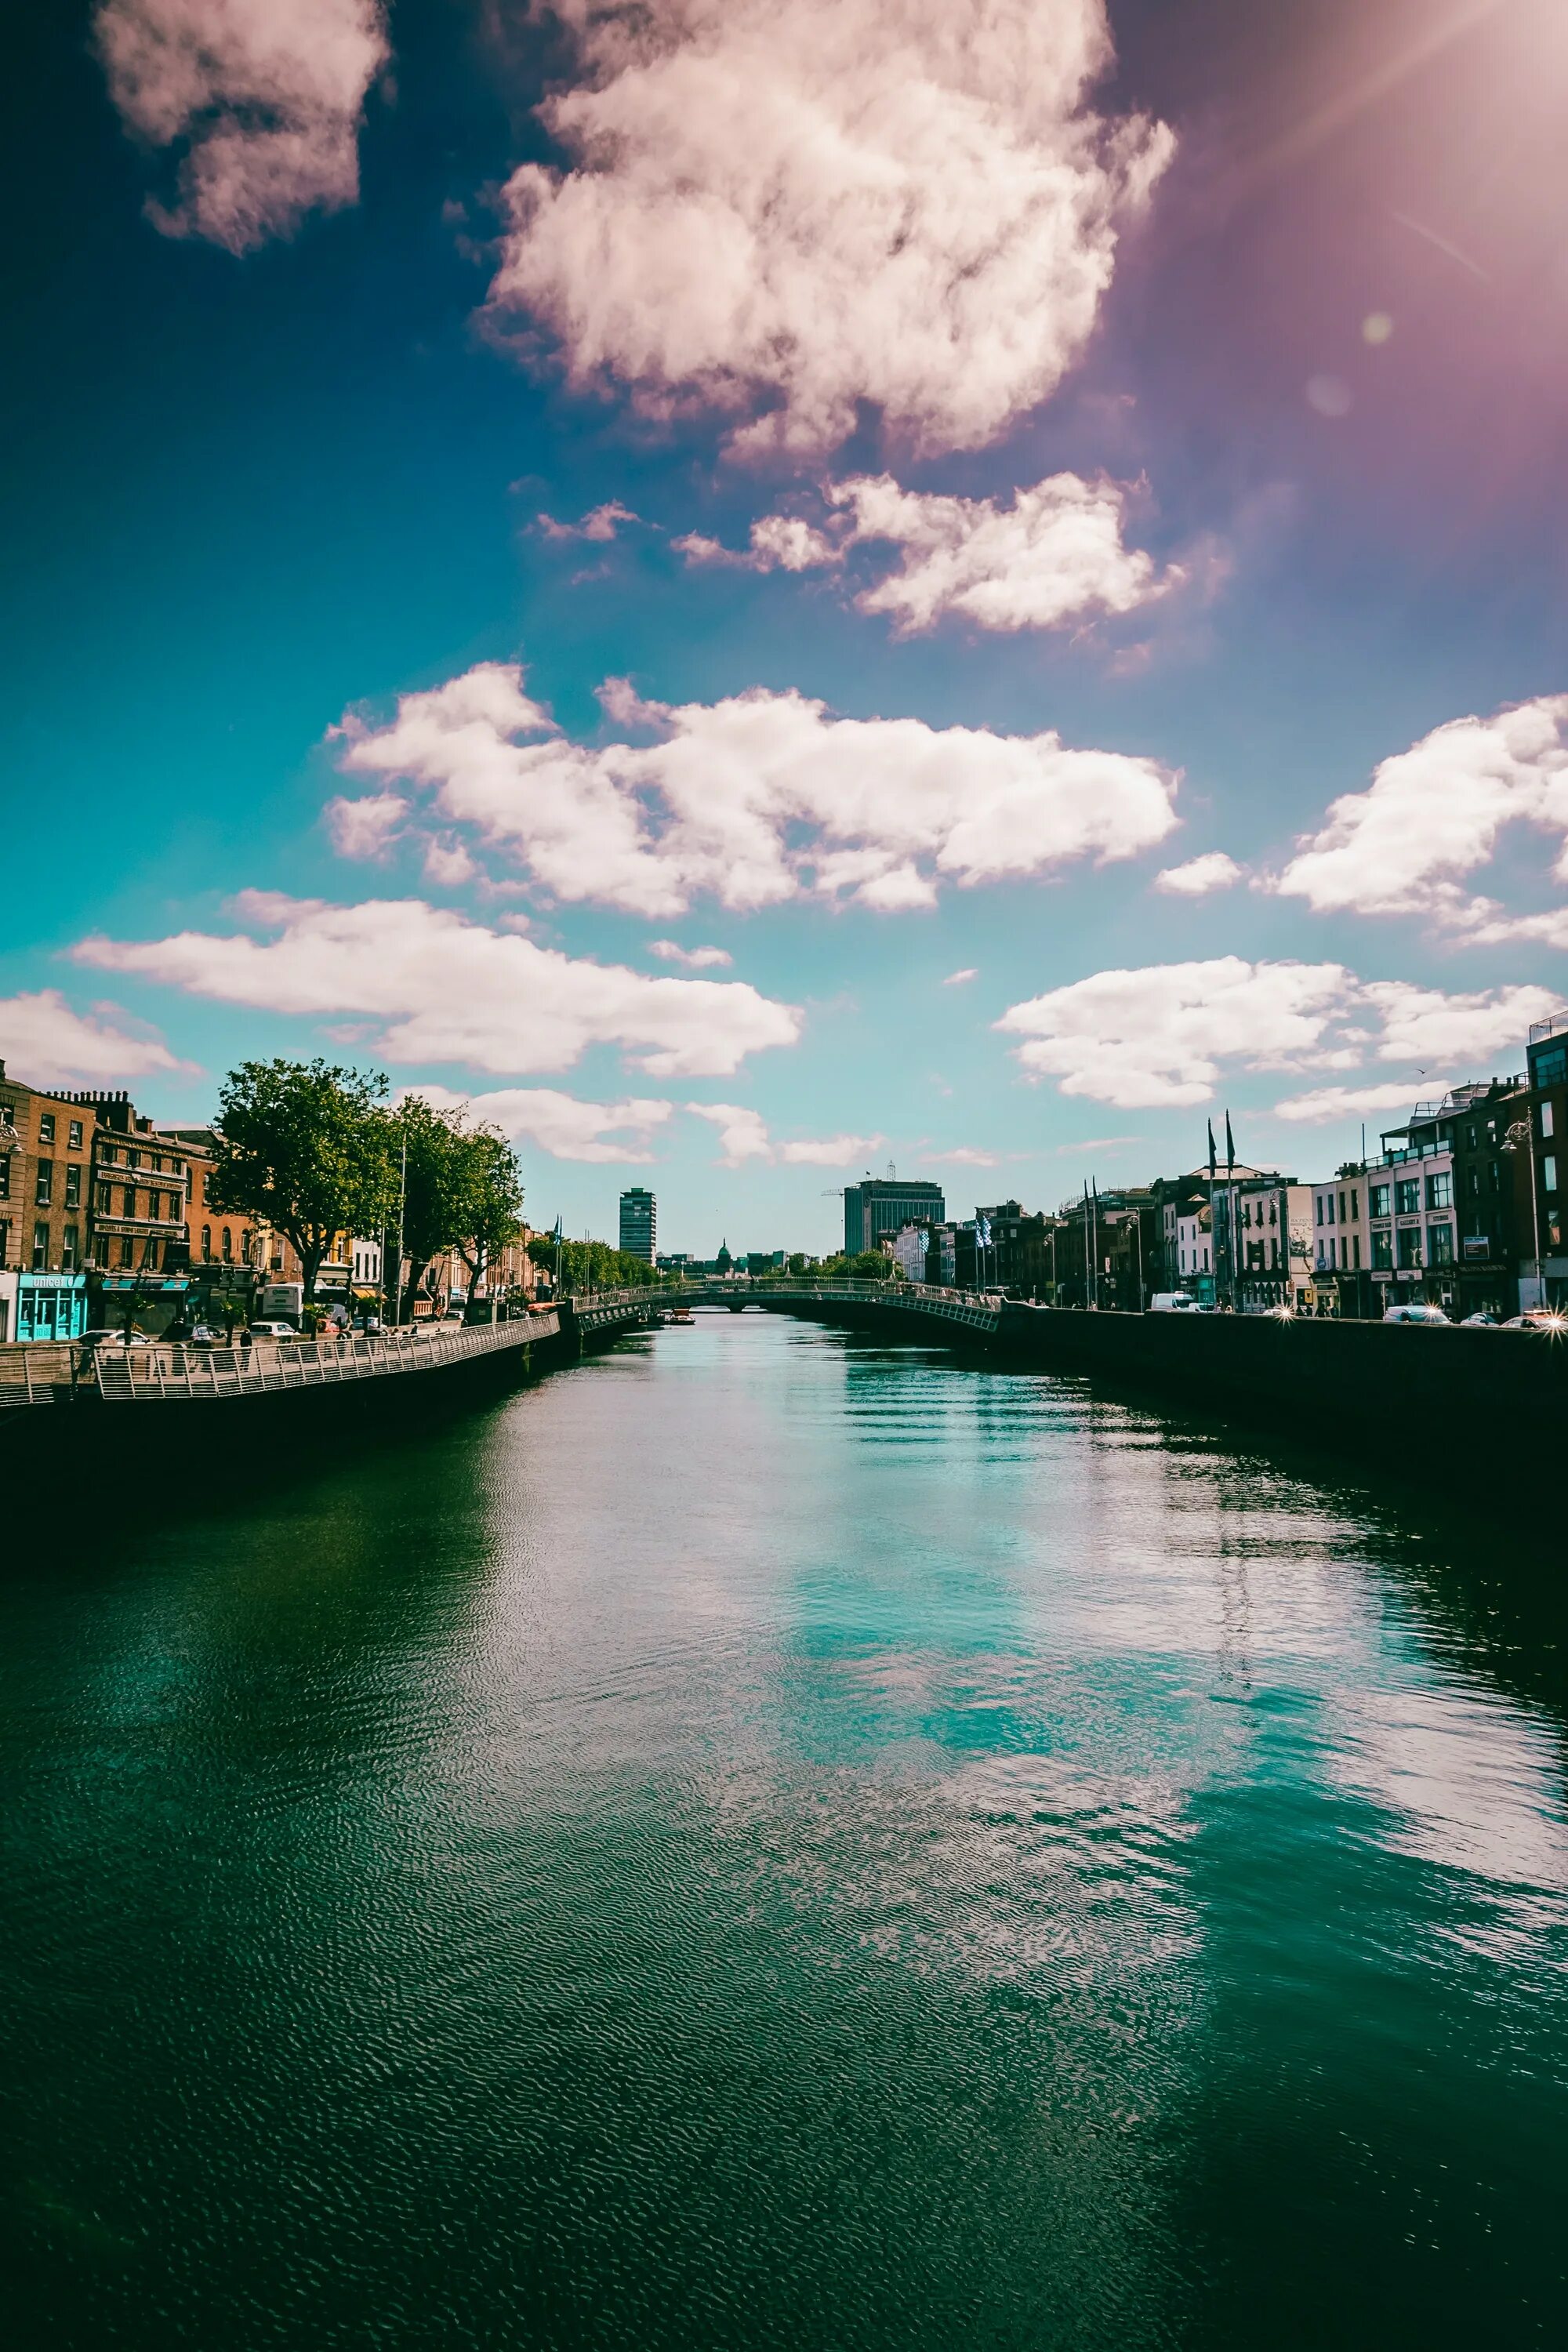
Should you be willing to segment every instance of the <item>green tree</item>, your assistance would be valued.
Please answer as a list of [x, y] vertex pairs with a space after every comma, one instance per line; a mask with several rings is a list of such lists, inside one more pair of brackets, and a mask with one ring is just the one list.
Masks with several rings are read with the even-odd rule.
[[457, 1135], [465, 1203], [462, 1230], [456, 1243], [468, 1273], [470, 1297], [483, 1286], [492, 1255], [516, 1238], [522, 1228], [523, 1188], [517, 1156], [500, 1131], [482, 1124]]
[[277, 1059], [242, 1064], [226, 1076], [219, 1092], [216, 1124], [221, 1139], [206, 1194], [215, 1209], [263, 1221], [287, 1236], [300, 1255], [305, 1300], [313, 1301], [318, 1273], [337, 1234], [376, 1231], [395, 1192], [388, 1144], [389, 1121], [381, 1108], [386, 1079], [316, 1061], [309, 1065]]

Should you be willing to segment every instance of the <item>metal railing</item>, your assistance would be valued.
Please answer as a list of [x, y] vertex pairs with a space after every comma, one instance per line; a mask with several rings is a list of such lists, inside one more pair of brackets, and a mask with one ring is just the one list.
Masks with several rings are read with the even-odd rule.
[[505, 1323], [453, 1330], [428, 1330], [414, 1326], [378, 1335], [355, 1335], [339, 1341], [255, 1342], [247, 1348], [197, 1349], [182, 1346], [99, 1349], [94, 1360], [100, 1394], [107, 1402], [208, 1401], [339, 1385], [395, 1375], [437, 1370], [552, 1336], [560, 1328], [557, 1314], [548, 1308]]

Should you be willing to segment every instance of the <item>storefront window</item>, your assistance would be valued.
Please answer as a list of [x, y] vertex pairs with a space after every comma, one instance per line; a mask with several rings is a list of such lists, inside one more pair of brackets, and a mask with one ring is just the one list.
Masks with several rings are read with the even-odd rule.
[[1372, 1264], [1374, 1269], [1390, 1269], [1393, 1265], [1392, 1235], [1388, 1228], [1373, 1232], [1372, 1238], [1373, 1251]]
[[1422, 1265], [1422, 1239], [1419, 1226], [1400, 1228], [1398, 1235], [1398, 1263], [1401, 1269], [1416, 1269]]

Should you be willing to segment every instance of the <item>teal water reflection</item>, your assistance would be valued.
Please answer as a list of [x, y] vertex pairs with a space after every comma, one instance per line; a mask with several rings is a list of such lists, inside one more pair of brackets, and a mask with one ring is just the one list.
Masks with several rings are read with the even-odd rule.
[[1562, 1591], [1518, 1547], [1437, 1537], [1384, 1500], [1203, 1442], [1059, 1381], [999, 1374], [760, 1318], [716, 1317], [632, 1344], [463, 1423], [142, 1534], [129, 1497], [102, 1540], [12, 1544], [0, 1576], [0, 1962], [10, 2047], [1, 2179], [9, 2308], [27, 2346], [831, 2347], [1530, 2344], [1557, 2338], [1563, 2308], [1568, 1901]]

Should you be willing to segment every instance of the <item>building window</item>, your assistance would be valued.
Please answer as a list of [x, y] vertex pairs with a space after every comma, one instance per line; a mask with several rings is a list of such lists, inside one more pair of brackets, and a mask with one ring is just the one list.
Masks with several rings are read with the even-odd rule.
[[202, 1227], [201, 1241], [201, 1254], [204, 1260], [210, 1262], [212, 1257], [212, 1229], [209, 1224]]
[[68, 1223], [64, 1228], [61, 1263], [63, 1271], [73, 1274], [77, 1269], [79, 1244], [79, 1232], [77, 1223]]
[[1471, 1197], [1479, 1196], [1480, 1190], [1479, 1170], [1473, 1166], [1468, 1171], [1468, 1189]]
[[1387, 1183], [1372, 1185], [1371, 1195], [1370, 1216], [1374, 1219], [1389, 1217], [1391, 1211], [1391, 1188]]
[[4, 1268], [9, 1261], [10, 1224], [8, 1221], [0, 1221], [0, 1268]]
[[32, 1271], [37, 1272], [47, 1271], [49, 1232], [47, 1223], [40, 1221], [35, 1223], [32, 1254]]
[[1374, 1269], [1390, 1269], [1393, 1265], [1392, 1234], [1389, 1229], [1384, 1228], [1374, 1232], [1372, 1237], [1373, 1248], [1373, 1265]]
[[40, 1114], [38, 1130], [38, 1139], [40, 1143], [52, 1145], [56, 1139], [56, 1115], [51, 1113]]
[[1398, 1261], [1400, 1268], [1406, 1270], [1421, 1267], [1422, 1260], [1421, 1232], [1418, 1226], [1400, 1227], [1398, 1234]]
[[1418, 1180], [1414, 1178], [1397, 1180], [1395, 1186], [1395, 1198], [1396, 1213], [1401, 1215], [1417, 1213], [1420, 1205]]
[[1544, 1101], [1541, 1107], [1541, 1134], [1543, 1139], [1552, 1139], [1554, 1133], [1554, 1107], [1551, 1101]]
[[1553, 1193], [1558, 1190], [1557, 1176], [1557, 1162], [1555, 1155], [1544, 1155], [1542, 1161], [1542, 1189], [1549, 1193]]
[[112, 1213], [111, 1202], [112, 1199], [110, 1189], [107, 1184], [100, 1184], [98, 1189], [98, 1210], [100, 1214], [105, 1215]]
[[1445, 1222], [1430, 1224], [1427, 1229], [1428, 1262], [1432, 1266], [1447, 1265], [1454, 1264], [1453, 1229], [1451, 1223]]
[[129, 1268], [132, 1263], [132, 1242], [130, 1236], [121, 1236], [119, 1243], [119, 1263], [121, 1268]]
[[1319, 1225], [1322, 1225], [1325, 1221], [1325, 1215], [1324, 1202], [1322, 1196], [1317, 1196], [1315, 1204], [1316, 1208], [1316, 1221]]
[[1359, 1234], [1352, 1237], [1353, 1244], [1353, 1270], [1360, 1271], [1362, 1263], [1361, 1240]]
[[73, 1150], [81, 1150], [83, 1143], [83, 1123], [79, 1120], [73, 1120], [68, 1123], [68, 1148]]
[[53, 1160], [42, 1160], [37, 1162], [36, 1176], [36, 1203], [40, 1206], [47, 1206], [51, 1203], [54, 1166]]
[[232, 1262], [232, 1234], [230, 1227], [224, 1227], [221, 1233], [221, 1253], [223, 1261], [226, 1264]]
[[126, 1186], [123, 1194], [123, 1215], [129, 1219], [134, 1219], [137, 1214], [137, 1194], [134, 1188]]
[[126, 1153], [126, 1165], [132, 1169], [141, 1167], [141, 1157], [139, 1151], [132, 1150], [128, 1150]]
[[10, 1179], [11, 1160], [8, 1153], [0, 1153], [0, 1200], [10, 1198]]
[[1437, 1172], [1426, 1179], [1426, 1203], [1428, 1210], [1450, 1208], [1453, 1204], [1452, 1177], [1450, 1172]]

